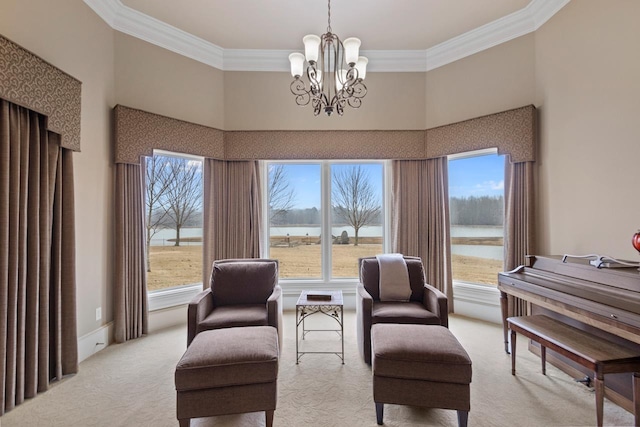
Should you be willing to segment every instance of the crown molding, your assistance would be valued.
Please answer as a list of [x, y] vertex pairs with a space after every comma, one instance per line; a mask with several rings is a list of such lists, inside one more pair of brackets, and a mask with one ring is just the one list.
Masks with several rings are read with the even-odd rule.
[[533, 0], [526, 7], [520, 10], [437, 45], [427, 50], [427, 64], [426, 71], [429, 71], [519, 37], [535, 31], [571, 0]]
[[[289, 51], [278, 50], [225, 49], [126, 6], [119, 0], [83, 0], [86, 4], [110, 26], [114, 29], [224, 71], [269, 71], [286, 72], [290, 70], [288, 59]], [[425, 50], [371, 50], [362, 52], [369, 58], [368, 72], [424, 72], [429, 71], [535, 31], [571, 0], [532, 0], [525, 8]]]

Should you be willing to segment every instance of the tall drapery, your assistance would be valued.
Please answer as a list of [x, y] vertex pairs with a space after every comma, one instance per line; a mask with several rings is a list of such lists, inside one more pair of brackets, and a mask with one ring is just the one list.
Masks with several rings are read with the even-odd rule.
[[143, 196], [144, 183], [143, 165], [118, 163], [116, 167], [115, 234], [116, 256], [114, 290], [114, 340], [119, 343], [145, 335], [148, 329], [148, 312], [146, 278], [144, 201]]
[[72, 153], [68, 150], [60, 147], [60, 136], [47, 130], [45, 116], [0, 99], [0, 386], [0, 415], [38, 393], [47, 390], [51, 381], [78, 371], [76, 307], [74, 198]]
[[427, 282], [447, 295], [449, 302], [449, 310], [453, 312], [453, 298], [450, 245], [447, 157], [425, 160], [397, 160], [393, 162], [392, 207], [392, 251], [411, 256], [419, 256], [423, 262]]
[[[535, 241], [534, 222], [534, 162], [511, 163], [509, 156], [505, 156], [505, 231], [504, 254], [504, 269], [509, 271], [525, 263], [525, 255], [533, 254]], [[516, 298], [513, 315], [527, 315], [527, 305], [525, 301]]]
[[212, 264], [214, 260], [233, 258], [251, 258], [260, 257], [261, 215], [261, 202], [259, 161], [224, 161], [207, 158], [204, 165], [204, 214], [203, 237], [203, 288], [209, 287]]

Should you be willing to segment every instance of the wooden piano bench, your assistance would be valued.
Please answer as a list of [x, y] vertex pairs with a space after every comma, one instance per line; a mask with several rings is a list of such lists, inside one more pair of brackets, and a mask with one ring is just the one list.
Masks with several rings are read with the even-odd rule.
[[546, 347], [593, 371], [596, 403], [597, 426], [603, 426], [604, 374], [633, 372], [633, 401], [635, 425], [639, 426], [640, 408], [640, 351], [631, 350], [621, 345], [593, 335], [589, 333], [543, 315], [512, 317], [507, 319], [511, 334], [512, 375], [515, 375], [516, 347], [516, 332], [540, 344], [541, 350], [542, 373], [546, 375]]

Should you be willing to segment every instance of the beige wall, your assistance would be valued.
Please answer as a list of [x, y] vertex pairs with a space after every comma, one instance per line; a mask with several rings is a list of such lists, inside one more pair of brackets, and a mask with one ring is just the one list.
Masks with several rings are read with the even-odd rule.
[[[76, 194], [77, 298], [78, 332], [80, 337], [111, 320], [112, 295], [111, 286], [112, 281], [113, 173], [111, 162], [111, 109], [114, 104], [114, 69], [113, 31], [83, 2], [75, 0], [32, 0], [3, 0], [0, 9], [0, 33], [76, 78], [82, 82], [81, 144], [83, 152], [74, 154], [75, 190]], [[95, 309], [102, 306], [103, 318], [100, 322], [95, 320]]]
[[536, 106], [540, 109], [540, 146], [538, 206], [538, 221], [541, 253], [576, 254], [598, 253], [640, 262], [630, 243], [632, 234], [640, 227], [640, 126], [640, 56], [639, 52], [640, 30], [640, 0], [603, 1], [599, 0], [573, 0], [535, 33]]
[[212, 67], [119, 32], [115, 32], [115, 53], [116, 99], [118, 104], [174, 118], [220, 129], [224, 127], [224, 87], [223, 72]]
[[533, 104], [535, 91], [534, 42], [534, 34], [529, 34], [426, 73], [426, 111], [425, 128], [431, 128]]
[[425, 73], [368, 73], [365, 82], [369, 90], [360, 108], [356, 109], [347, 106], [342, 117], [334, 113], [330, 118], [323, 113], [319, 116], [315, 117], [310, 104], [304, 107], [298, 106], [295, 102], [295, 97], [290, 91], [290, 85], [293, 79], [289, 73], [281, 72], [225, 72], [225, 130], [423, 130], [425, 105], [424, 101]]

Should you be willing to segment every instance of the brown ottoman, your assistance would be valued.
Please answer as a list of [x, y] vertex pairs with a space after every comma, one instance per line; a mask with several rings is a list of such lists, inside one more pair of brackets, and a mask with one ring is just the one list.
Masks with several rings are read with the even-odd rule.
[[380, 426], [383, 422], [383, 407], [385, 403], [457, 410], [459, 427], [467, 426], [468, 414], [470, 407], [470, 384], [472, 376], [471, 361], [467, 353], [450, 331], [446, 327], [431, 325], [389, 324], [375, 324], [372, 328], [372, 349], [373, 397], [376, 407], [377, 422]]
[[257, 326], [255, 327], [238, 327], [204, 331], [197, 334], [178, 363], [175, 372], [175, 383], [177, 394], [177, 417], [181, 427], [189, 426], [191, 418], [261, 411], [265, 411], [267, 427], [272, 426], [277, 397], [278, 351], [278, 337], [276, 329], [270, 326]]

